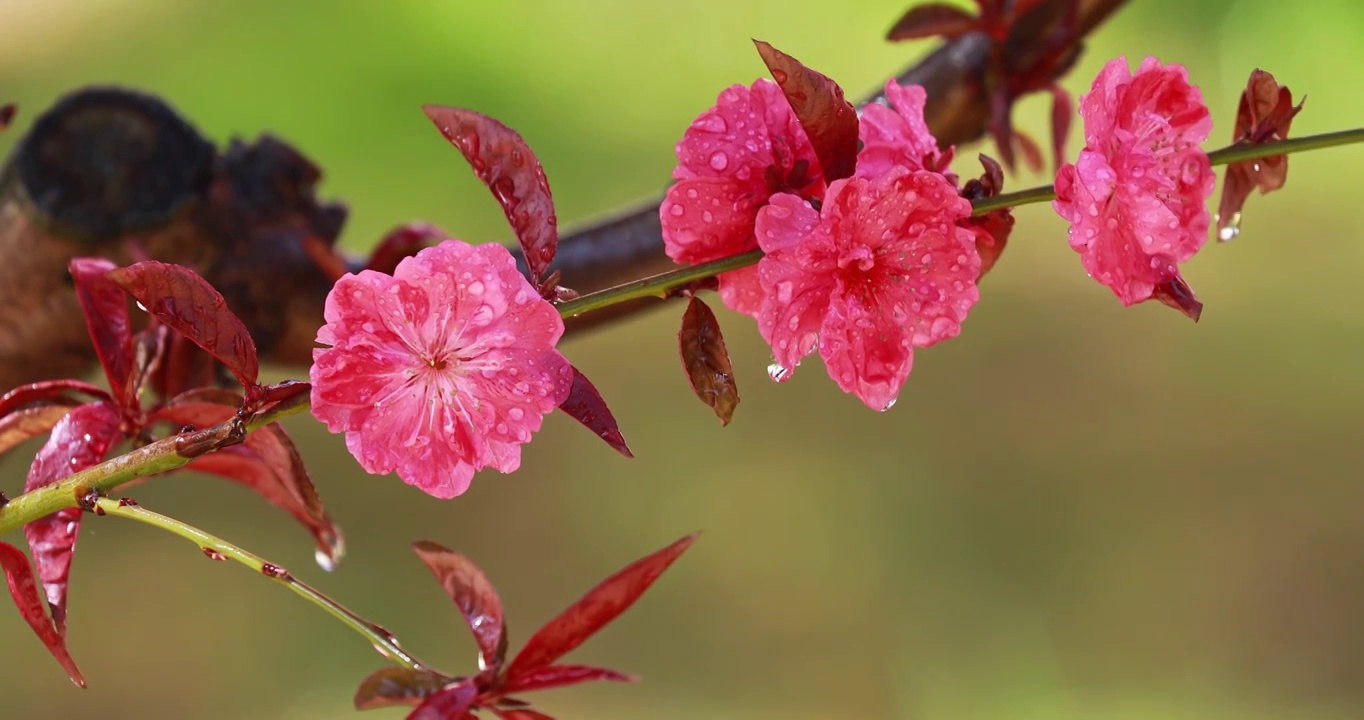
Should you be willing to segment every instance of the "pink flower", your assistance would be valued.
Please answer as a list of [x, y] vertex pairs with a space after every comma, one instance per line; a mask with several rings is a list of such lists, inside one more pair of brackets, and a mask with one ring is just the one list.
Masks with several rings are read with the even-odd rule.
[[897, 168], [943, 172], [950, 164], [953, 154], [952, 148], [942, 151], [923, 118], [927, 92], [918, 85], [902, 86], [892, 78], [885, 86], [885, 95], [892, 108], [875, 102], [862, 109], [859, 127], [859, 137], [863, 146], [858, 155], [856, 176], [871, 178]]
[[981, 268], [973, 233], [957, 224], [971, 214], [971, 206], [940, 173], [900, 169], [870, 179], [857, 177], [832, 182], [819, 213], [800, 197], [778, 194], [758, 213], [756, 229], [762, 249], [767, 253], [758, 265], [764, 298], [758, 318], [760, 332], [773, 348], [775, 362], [773, 379], [784, 380], [803, 358], [818, 348], [828, 371], [839, 387], [878, 411], [891, 407], [910, 371], [914, 347], [926, 347], [959, 334], [960, 325], [979, 296], [976, 282]]
[[1107, 64], [1079, 105], [1085, 128], [1086, 145], [1075, 164], [1063, 165], [1057, 175], [1055, 210], [1071, 223], [1069, 238], [1089, 274], [1111, 289], [1126, 306], [1155, 297], [1197, 319], [1201, 307], [1180, 275], [1178, 264], [1190, 259], [1206, 242], [1209, 222], [1206, 200], [1213, 191], [1215, 179], [1206, 153], [1199, 147], [1211, 130], [1211, 118], [1198, 89], [1189, 84], [1185, 68], [1177, 65], [1163, 66], [1154, 58], [1145, 59], [1134, 76], [1129, 72], [1125, 58], [1120, 57]]
[[[815, 151], [778, 84], [761, 78], [750, 87], [735, 85], [721, 92], [714, 107], [695, 119], [675, 148], [679, 163], [672, 176], [678, 180], [668, 191], [659, 213], [667, 255], [678, 263], [697, 264], [753, 250], [758, 246], [753, 234], [755, 218], [759, 210], [774, 193], [792, 193], [805, 198], [819, 198], [826, 187]], [[755, 316], [762, 301], [755, 268], [745, 268], [720, 275], [720, 295], [727, 306], [734, 310]]]
[[475, 471], [488, 466], [509, 473], [520, 465], [520, 448], [541, 425], [543, 417], [567, 399], [572, 380], [571, 365], [554, 347], [564, 330], [560, 316], [517, 271], [511, 254], [500, 244], [469, 245], [454, 239], [401, 260], [392, 276], [369, 270], [341, 277], [325, 301], [325, 324], [318, 332], [317, 342], [332, 347], [314, 350], [312, 413], [333, 432], [345, 432], [348, 449], [366, 470], [376, 474], [393, 472], [434, 497], [449, 498], [465, 492]]

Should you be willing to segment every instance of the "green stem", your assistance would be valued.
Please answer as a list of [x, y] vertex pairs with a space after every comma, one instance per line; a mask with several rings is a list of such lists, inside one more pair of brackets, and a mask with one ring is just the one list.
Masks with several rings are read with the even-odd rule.
[[[179, 468], [189, 463], [196, 455], [183, 455], [180, 451], [185, 448], [215, 442], [234, 434], [236, 420], [230, 420], [216, 426], [165, 438], [73, 474], [60, 482], [22, 494], [0, 508], [0, 536], [35, 520], [63, 509], [76, 507], [93, 490], [105, 495], [120, 486], [139, 478]], [[309, 408], [309, 396], [305, 394], [287, 400], [255, 416], [245, 424], [246, 431], [250, 432]]]
[[193, 542], [210, 558], [216, 560], [231, 559], [281, 584], [320, 608], [366, 639], [382, 655], [400, 665], [415, 670], [424, 670], [428, 667], [402, 648], [397, 639], [386, 629], [363, 618], [305, 583], [296, 579], [288, 571], [226, 541], [180, 521], [143, 508], [127, 500], [114, 500], [103, 496], [95, 504], [95, 513], [132, 519], [167, 531]]
[[[725, 272], [756, 264], [763, 255], [761, 249], [702, 264], [685, 267], [629, 283], [588, 294], [558, 305], [561, 316], [566, 318], [642, 297], [667, 297], [676, 288]], [[1237, 144], [1209, 153], [1210, 164], [1217, 166], [1276, 155], [1328, 148], [1364, 142], [1364, 127], [1261, 144]], [[1055, 186], [1047, 185], [1002, 194], [973, 202], [972, 216], [978, 216], [1002, 209], [1055, 200]]]

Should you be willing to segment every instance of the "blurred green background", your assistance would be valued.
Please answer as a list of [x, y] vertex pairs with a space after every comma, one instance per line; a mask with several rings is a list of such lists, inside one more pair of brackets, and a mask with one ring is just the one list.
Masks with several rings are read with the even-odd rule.
[[[813, 359], [783, 387], [766, 379], [767, 354], [750, 322], [723, 314], [744, 401], [726, 430], [689, 393], [674, 347], [679, 306], [564, 344], [611, 402], [638, 457], [626, 462], [562, 415], [549, 420], [514, 476], [483, 473], [463, 498], [438, 502], [392, 478], [370, 477], [309, 417], [289, 422], [351, 550], [333, 575], [316, 568], [307, 535], [243, 489], [191, 475], [138, 488], [140, 501], [260, 552], [392, 630], [417, 653], [455, 673], [473, 669], [476, 651], [454, 609], [406, 546], [427, 537], [472, 556], [497, 583], [508, 606], [513, 645], [616, 567], [698, 528], [704, 537], [628, 615], [570, 658], [642, 674], [639, 686], [583, 686], [534, 699], [560, 718], [1357, 718], [1364, 715], [1364, 542], [1360, 362], [1364, 355], [1359, 204], [1364, 149], [1296, 155], [1285, 191], [1249, 202], [1242, 237], [1202, 253], [1184, 272], [1207, 306], [1198, 325], [1155, 303], [1126, 310], [1083, 273], [1059, 219], [1044, 205], [1019, 211], [1019, 229], [959, 339], [921, 353], [899, 405], [882, 416], [839, 392]], [[423, 102], [466, 106], [494, 115], [523, 133], [544, 161], [565, 227], [661, 191], [673, 164], [672, 143], [724, 86], [762, 74], [748, 38], [764, 38], [862, 94], [929, 48], [879, 40], [906, 0], [826, 1], [335, 2], [119, 0], [0, 1], [0, 99], [20, 102], [22, 119], [1, 150], [62, 93], [88, 83], [120, 83], [161, 93], [217, 141], [269, 131], [292, 141], [326, 170], [324, 192], [351, 204], [345, 247], [363, 253], [392, 224], [426, 218], [473, 242], [509, 237], [497, 205], [418, 109]], [[14, 612], [0, 610], [0, 718], [346, 718], [355, 683], [384, 662], [341, 626], [282, 589], [143, 526], [89, 519], [72, 579], [70, 645], [92, 685], [76, 691]], [[1262, 66], [1309, 100], [1295, 135], [1361, 125], [1364, 8], [1347, 0], [1305, 2], [1140, 0], [1102, 27], [1067, 87], [1081, 93], [1104, 60], [1120, 53], [1185, 63], [1214, 111], [1214, 146], [1229, 141], [1236, 102], [1250, 69]], [[1034, 97], [1014, 117], [1037, 137], [1045, 137], [1046, 101]], [[0, 488], [17, 493], [26, 464], [18, 452], [0, 461]], [[975, 146], [959, 154], [974, 171]]]

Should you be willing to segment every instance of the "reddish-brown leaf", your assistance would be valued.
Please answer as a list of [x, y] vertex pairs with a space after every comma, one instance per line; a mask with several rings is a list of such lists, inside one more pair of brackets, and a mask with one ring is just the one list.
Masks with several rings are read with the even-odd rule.
[[766, 42], [754, 40], [755, 45], [774, 79], [781, 88], [812, 144], [826, 180], [831, 181], [851, 176], [855, 168], [859, 126], [856, 111], [853, 105], [845, 99], [842, 88], [831, 79], [805, 66], [796, 59], [774, 48]]
[[73, 401], [63, 396], [67, 393], [80, 393], [95, 399], [110, 399], [109, 394], [97, 386], [81, 381], [68, 379], [43, 381], [22, 385], [0, 396], [0, 418], [20, 408], [34, 404], [47, 404], [55, 402], [66, 404], [77, 404]]
[[1055, 169], [1059, 170], [1065, 159], [1065, 146], [1075, 112], [1071, 95], [1059, 85], [1053, 84], [1050, 89], [1053, 99], [1051, 117], [1052, 142], [1054, 157]]
[[374, 249], [366, 263], [365, 269], [372, 270], [391, 275], [400, 261], [415, 254], [424, 248], [433, 246], [450, 237], [447, 233], [432, 225], [424, 223], [409, 223], [396, 228], [388, 233]]
[[559, 409], [595, 433], [616, 451], [628, 458], [634, 458], [625, 441], [615, 418], [604, 400], [591, 382], [575, 366], [573, 383], [568, 397]]
[[354, 705], [357, 710], [396, 706], [417, 706], [429, 697], [440, 691], [453, 680], [449, 677], [432, 671], [395, 667], [381, 669], [368, 676], [358, 688], [354, 698]]
[[1032, 173], [1041, 173], [1044, 164], [1042, 151], [1037, 142], [1033, 140], [1031, 136], [1021, 131], [1013, 130], [1012, 134], [1015, 143], [1023, 156], [1024, 163]]
[[407, 720], [462, 720], [473, 706], [479, 691], [471, 678], [456, 685], [449, 687], [430, 696], [407, 716]]
[[130, 409], [137, 407], [133, 335], [126, 292], [106, 276], [118, 267], [104, 258], [73, 258], [69, 264], [69, 271], [74, 280], [75, 288], [96, 353], [108, 379], [113, 396], [121, 408]]
[[[1303, 106], [1301, 102], [1294, 107], [1290, 88], [1280, 85], [1270, 73], [1257, 69], [1252, 72], [1240, 101], [1233, 138], [1233, 144], [1261, 144], [1287, 139], [1293, 119]], [[1225, 242], [1234, 239], [1239, 232], [1241, 211], [1252, 190], [1257, 187], [1262, 195], [1281, 188], [1285, 184], [1288, 165], [1288, 155], [1275, 155], [1254, 160], [1232, 163], [1227, 168], [1217, 215], [1218, 239]]]
[[549, 665], [524, 672], [504, 683], [500, 691], [506, 693], [521, 693], [542, 690], [594, 681], [637, 682], [637, 677], [608, 669], [585, 666], [563, 665]]
[[[45, 445], [37, 452], [24, 485], [27, 492], [59, 482], [72, 474], [101, 462], [108, 451], [122, 436], [120, 429], [120, 413], [111, 402], [103, 401], [78, 406], [55, 424]], [[66, 601], [70, 568], [79, 529], [82, 511], [76, 508], [68, 508], [29, 523], [23, 528], [59, 635], [65, 635]]]
[[554, 717], [530, 708], [506, 709], [494, 707], [488, 709], [501, 720], [555, 720]]
[[130, 294], [149, 312], [165, 324], [179, 332], [223, 363], [246, 389], [256, 385], [259, 367], [255, 344], [242, 322], [227, 306], [222, 295], [201, 277], [186, 267], [154, 261], [144, 261], [109, 272], [108, 277]]
[[[1010, 209], [1006, 208], [965, 219], [961, 224], [975, 234], [977, 251], [981, 259], [980, 278], [990, 271], [1004, 250], [1015, 222]], [[984, 170], [980, 178], [968, 180], [961, 191], [962, 197], [974, 202], [995, 196], [1001, 192], [1004, 184], [1003, 170], [999, 163], [989, 156], [981, 154], [979, 158]]]
[[635, 562], [603, 581], [571, 606], [536, 632], [510, 664], [505, 673], [506, 683], [511, 684], [552, 663], [575, 648], [630, 607], [694, 541], [698, 534], [693, 533], [654, 553]]
[[66, 648], [64, 636], [55, 629], [45, 612], [28, 559], [23, 553], [13, 546], [0, 542], [0, 566], [3, 566], [10, 595], [24, 619], [77, 686], [84, 688], [86, 683], [79, 669]]
[[697, 397], [713, 409], [723, 426], [728, 424], [740, 400], [729, 356], [718, 321], [712, 310], [698, 297], [693, 295], [686, 310], [678, 336], [680, 354], [692, 388]]
[[[332, 521], [291, 438], [277, 422], [247, 436], [242, 444], [228, 447], [197, 457], [186, 467], [191, 470], [219, 476], [247, 486], [272, 504], [286, 511], [309, 530], [316, 540], [318, 563], [325, 569], [331, 570], [344, 554], [344, 542], [340, 531]], [[191, 426], [199, 428], [215, 425], [234, 416], [240, 398], [228, 392], [208, 390], [186, 393], [155, 413], [152, 419], [170, 423], [174, 426]]]
[[976, 29], [980, 23], [979, 19], [960, 8], [940, 3], [927, 3], [911, 7], [889, 30], [886, 37], [887, 41], [900, 41], [933, 37], [951, 39]]
[[16, 115], [18, 109], [16, 105], [12, 103], [7, 103], [0, 106], [0, 133], [8, 128]]
[[1180, 277], [1176, 277], [1161, 284], [1155, 286], [1151, 298], [1177, 310], [1195, 322], [1199, 322], [1203, 305], [1196, 297], [1190, 286]]
[[0, 455], [4, 454], [18, 445], [34, 437], [51, 431], [54, 426], [72, 410], [72, 405], [53, 404], [22, 408], [0, 418]]
[[412, 542], [412, 548], [431, 572], [460, 611], [473, 634], [481, 654], [482, 667], [496, 667], [501, 665], [505, 657], [507, 640], [504, 630], [504, 616], [500, 599], [493, 585], [479, 568], [465, 556], [429, 541]]
[[501, 206], [517, 237], [526, 260], [532, 284], [539, 285], [555, 256], [558, 241], [557, 220], [548, 181], [540, 162], [520, 135], [495, 119], [467, 109], [427, 105], [422, 108], [447, 140], [458, 148], [472, 167], [475, 175], [487, 185]]

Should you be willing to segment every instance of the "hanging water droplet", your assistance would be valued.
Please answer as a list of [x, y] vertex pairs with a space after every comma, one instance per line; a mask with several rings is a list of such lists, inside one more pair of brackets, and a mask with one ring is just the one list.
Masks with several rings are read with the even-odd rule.
[[887, 401], [885, 405], [880, 409], [881, 412], [885, 412], [891, 409], [896, 403], [898, 398], [893, 397]]
[[[1232, 214], [1227, 224], [1218, 231], [1218, 239], [1221, 243], [1233, 240], [1239, 235], [1242, 216], [1242, 212], [1238, 211]], [[1220, 224], [1220, 215], [1218, 220]]]
[[786, 368], [776, 362], [773, 362], [768, 365], [767, 371], [770, 378], [776, 382], [783, 382], [791, 377], [792, 369]]

